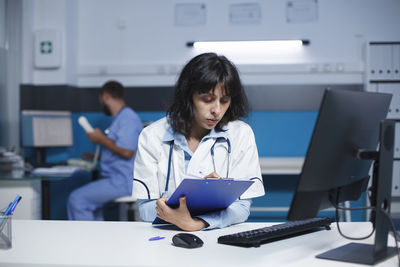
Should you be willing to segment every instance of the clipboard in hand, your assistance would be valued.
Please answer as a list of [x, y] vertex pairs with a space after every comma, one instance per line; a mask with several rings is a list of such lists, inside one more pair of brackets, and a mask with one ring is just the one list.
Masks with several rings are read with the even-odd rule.
[[[186, 201], [190, 214], [193, 216], [201, 215], [209, 212], [218, 211], [226, 208], [242, 195], [251, 185], [255, 181], [247, 180], [220, 179], [216, 178], [202, 179], [191, 179], [187, 178], [182, 181], [168, 200], [166, 204], [172, 208], [177, 208], [179, 205], [179, 198], [182, 196], [186, 196]], [[157, 217], [152, 224], [166, 224], [167, 222]]]

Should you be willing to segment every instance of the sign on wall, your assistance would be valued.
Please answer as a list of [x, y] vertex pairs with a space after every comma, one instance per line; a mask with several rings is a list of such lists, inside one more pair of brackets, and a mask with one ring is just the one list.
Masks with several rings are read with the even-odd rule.
[[34, 45], [34, 64], [35, 68], [46, 69], [55, 69], [61, 67], [61, 33], [56, 30], [46, 29], [44, 30], [39, 30], [35, 32]]

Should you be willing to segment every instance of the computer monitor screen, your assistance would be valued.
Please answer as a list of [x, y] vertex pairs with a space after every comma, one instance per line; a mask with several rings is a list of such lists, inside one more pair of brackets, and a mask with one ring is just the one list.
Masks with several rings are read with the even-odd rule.
[[24, 147], [54, 147], [73, 146], [73, 140], [72, 121], [71, 112], [67, 111], [51, 111], [29, 110], [23, 110], [21, 113], [21, 145]]
[[302, 170], [287, 218], [289, 220], [298, 220], [316, 217], [319, 211], [332, 206], [330, 199], [340, 192], [339, 199], [334, 201], [339, 203], [349, 200], [357, 200], [367, 188], [372, 160], [362, 160], [357, 157], [358, 150], [367, 150], [376, 151], [378, 146], [380, 122], [386, 117], [391, 99], [391, 94], [340, 90], [326, 90], [323, 97], [314, 131], [308, 149]]

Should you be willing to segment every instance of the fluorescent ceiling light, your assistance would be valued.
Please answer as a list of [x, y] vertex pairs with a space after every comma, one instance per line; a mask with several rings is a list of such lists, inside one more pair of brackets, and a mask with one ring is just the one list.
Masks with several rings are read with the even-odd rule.
[[188, 42], [186, 46], [204, 50], [209, 50], [217, 49], [215, 50], [226, 49], [230, 50], [235, 49], [241, 49], [239, 50], [246, 49], [273, 49], [277, 48], [280, 49], [284, 47], [292, 48], [301, 47], [304, 45], [307, 45], [311, 42], [308, 40], [270, 40], [266, 41], [200, 41]]

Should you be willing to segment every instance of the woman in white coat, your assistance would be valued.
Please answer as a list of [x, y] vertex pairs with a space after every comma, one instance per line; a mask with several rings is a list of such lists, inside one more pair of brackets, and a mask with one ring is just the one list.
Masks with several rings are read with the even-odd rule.
[[[173, 102], [167, 111], [167, 116], [146, 127], [140, 135], [134, 169], [133, 195], [138, 199], [140, 216], [145, 221], [153, 221], [156, 216], [175, 225], [184, 231], [219, 228], [246, 221], [250, 213], [251, 198], [258, 197], [264, 195], [264, 190], [259, 162], [258, 153], [253, 132], [249, 125], [238, 119], [247, 116], [248, 109], [247, 100], [236, 68], [226, 57], [217, 55], [213, 53], [206, 53], [194, 57], [183, 69], [175, 87]], [[224, 177], [247, 180], [251, 179], [255, 181], [241, 197], [224, 210], [192, 217], [187, 209], [185, 197], [180, 197], [180, 207], [173, 209], [166, 205], [167, 199], [184, 178], [216, 178]]]

